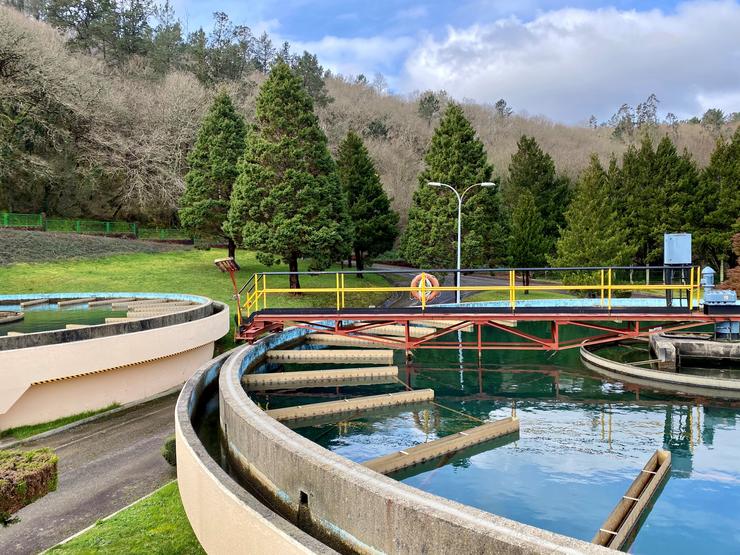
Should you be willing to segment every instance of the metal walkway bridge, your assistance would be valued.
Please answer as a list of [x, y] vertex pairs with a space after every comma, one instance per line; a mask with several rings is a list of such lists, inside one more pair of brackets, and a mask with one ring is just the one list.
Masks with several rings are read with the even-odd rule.
[[[408, 351], [418, 348], [491, 350], [496, 349], [553, 351], [647, 336], [653, 333], [683, 330], [729, 321], [740, 321], [740, 305], [706, 307], [701, 301], [700, 268], [687, 266], [559, 268], [505, 268], [462, 270], [439, 269], [427, 270], [403, 269], [363, 271], [364, 279], [358, 279], [356, 270], [329, 272], [264, 272], [255, 274], [239, 289], [234, 273], [239, 267], [225, 259], [217, 262], [218, 267], [231, 274], [238, 306], [236, 339], [252, 342], [261, 336], [291, 326]], [[368, 293], [414, 299], [408, 306], [394, 307], [357, 306], [356, 295]], [[434, 302], [458, 291], [465, 295], [482, 293], [497, 300], [456, 304]], [[314, 308], [294, 308], [297, 295], [310, 297]], [[536, 333], [517, 329], [518, 322], [540, 322]], [[433, 276], [459, 276], [452, 285], [436, 285]], [[292, 290], [288, 285], [290, 275], [299, 277], [304, 286]], [[416, 286], [408, 285], [414, 275], [421, 276]], [[502, 334], [485, 333], [486, 328], [498, 329]], [[466, 332], [451, 337], [451, 332]], [[526, 284], [518, 284], [520, 277]]]

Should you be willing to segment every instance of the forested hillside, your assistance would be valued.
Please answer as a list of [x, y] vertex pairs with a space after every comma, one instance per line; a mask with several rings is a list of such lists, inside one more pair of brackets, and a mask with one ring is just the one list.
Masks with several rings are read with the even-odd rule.
[[[268, 35], [253, 36], [248, 27], [233, 24], [225, 13], [216, 14], [212, 32], [197, 31], [187, 34], [169, 4], [157, 7], [147, 2], [100, 0], [77, 2], [62, 0], [9, 1], [27, 13], [0, 6], [0, 180], [0, 209], [22, 212], [44, 212], [55, 215], [128, 219], [173, 225], [184, 186], [186, 158], [208, 106], [220, 89], [227, 92], [249, 124], [254, 118], [255, 99], [265, 75], [278, 56], [288, 60], [312, 96], [319, 120], [334, 155], [349, 131], [356, 131], [363, 139], [404, 226], [428, 145], [449, 98], [442, 92], [424, 91], [406, 98], [386, 93], [383, 77], [339, 76], [325, 72], [314, 55], [291, 52], [290, 45], [274, 46]], [[483, 144], [493, 165], [492, 180], [503, 183], [506, 194], [510, 161], [523, 134], [535, 138], [542, 150], [552, 156], [557, 173], [574, 180], [595, 153], [605, 165], [648, 135], [656, 145], [664, 135], [670, 137], [680, 154], [685, 149], [700, 167], [707, 164], [719, 136], [730, 137], [738, 122], [712, 111], [691, 121], [657, 121], [657, 99], [651, 97], [635, 109], [623, 105], [609, 122], [569, 126], [514, 113], [503, 100], [492, 107], [463, 102], [462, 107]]]

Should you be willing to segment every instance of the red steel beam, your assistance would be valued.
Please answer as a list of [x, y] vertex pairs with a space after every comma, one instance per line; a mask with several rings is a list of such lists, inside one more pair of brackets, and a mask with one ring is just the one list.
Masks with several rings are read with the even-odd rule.
[[487, 323], [488, 326], [503, 331], [531, 342], [537, 343], [545, 346], [554, 344], [551, 338], [549, 341], [548, 339], [525, 333], [515, 328], [512, 328], [508, 326], [504, 326], [493, 321], [489, 320]]
[[[253, 342], [259, 335], [279, 329], [287, 323], [309, 330], [359, 338], [394, 347], [403, 347], [407, 350], [421, 347], [437, 349], [468, 348], [480, 351], [494, 349], [529, 350], [557, 350], [573, 348], [585, 344], [590, 345], [628, 338], [645, 337], [660, 331], [677, 331], [728, 320], [739, 321], [740, 316], [716, 315], [707, 315], [698, 312], [670, 314], [632, 313], [586, 313], [582, 314], [534, 313], [527, 314], [513, 313], [496, 314], [422, 313], [390, 313], [376, 312], [344, 315], [336, 312], [323, 314], [256, 314], [249, 326], [239, 331], [236, 337]], [[452, 319], [460, 322], [419, 338], [410, 338], [409, 328], [412, 322], [422, 322], [426, 319]], [[550, 322], [550, 337], [540, 337], [497, 323], [501, 320]], [[561, 342], [559, 327], [568, 325], [607, 332], [600, 335]], [[477, 326], [477, 341], [451, 342], [434, 340], [470, 325]], [[523, 339], [523, 342], [486, 342], [482, 340], [482, 326], [491, 327]], [[390, 323], [406, 327], [405, 337], [397, 339], [361, 333]], [[665, 324], [646, 331], [640, 331], [640, 321], [662, 322]], [[627, 321], [627, 328], [596, 324], [596, 321]], [[342, 322], [347, 320], [362, 320], [363, 324], [356, 326], [342, 326]], [[333, 324], [320, 323], [333, 320]], [[493, 315], [497, 321], [490, 320]]]

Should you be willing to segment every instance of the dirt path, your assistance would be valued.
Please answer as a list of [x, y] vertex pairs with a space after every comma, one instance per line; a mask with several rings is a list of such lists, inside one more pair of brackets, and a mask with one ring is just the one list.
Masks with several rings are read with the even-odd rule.
[[53, 545], [151, 492], [175, 477], [175, 472], [161, 456], [160, 450], [165, 438], [174, 432], [174, 407], [177, 395], [171, 395], [89, 423], [67, 430], [38, 441], [24, 443], [19, 448], [51, 447], [59, 457], [59, 480], [58, 489], [19, 511], [20, 522], [0, 531], [0, 551], [3, 555], [37, 553]]

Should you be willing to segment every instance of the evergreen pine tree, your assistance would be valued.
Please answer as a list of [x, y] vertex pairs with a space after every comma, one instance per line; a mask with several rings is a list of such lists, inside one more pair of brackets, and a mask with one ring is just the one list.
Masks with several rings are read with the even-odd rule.
[[[485, 149], [459, 104], [449, 103], [436, 129], [425, 157], [426, 167], [419, 177], [419, 186], [414, 194], [409, 214], [408, 224], [401, 240], [401, 253], [405, 260], [420, 267], [452, 267], [455, 263], [457, 200], [450, 190], [427, 186], [428, 181], [450, 184], [461, 194], [468, 186], [490, 180], [493, 168], [488, 162]], [[495, 266], [506, 259], [506, 240], [508, 229], [497, 189], [479, 188], [471, 191], [466, 198], [463, 209], [463, 266]]]
[[[278, 258], [286, 261], [291, 272], [297, 272], [299, 258], [313, 258], [312, 268], [320, 269], [349, 255], [353, 242], [352, 227], [334, 163], [327, 146], [327, 139], [320, 127], [310, 98], [299, 79], [284, 62], [280, 61], [274, 65], [257, 98], [255, 130], [249, 134], [245, 150], [239, 164], [239, 175], [235, 184], [225, 229], [233, 237], [240, 237], [244, 246], [258, 251], [258, 260], [271, 266]], [[298, 276], [292, 275], [290, 281], [291, 289], [300, 287]]]
[[431, 127], [431, 123], [434, 118], [439, 112], [441, 107], [441, 103], [439, 97], [432, 91], [426, 91], [419, 97], [417, 110], [421, 118], [425, 120]]
[[[740, 290], [740, 266], [736, 266], [728, 271], [726, 280], [722, 285], [722, 287], [735, 290], [736, 292]], [[732, 237], [732, 248], [736, 259], [740, 259], [740, 231]], [[740, 220], [739, 218], [736, 224], [736, 229], [740, 230]]]
[[237, 174], [237, 162], [245, 148], [245, 124], [241, 115], [237, 113], [228, 94], [222, 91], [216, 96], [201, 126], [193, 149], [188, 158], [190, 168], [185, 178], [186, 188], [181, 201], [179, 216], [182, 226], [194, 235], [209, 238], [221, 237], [227, 240], [229, 256], [235, 256], [235, 243], [229, 235], [225, 235], [222, 227], [228, 212], [231, 193]]
[[655, 150], [649, 136], [645, 134], [639, 149], [630, 146], [623, 156], [622, 167], [615, 182], [614, 197], [620, 199], [623, 225], [629, 232], [629, 242], [637, 247], [636, 262], [643, 264], [662, 263], [663, 234], [669, 232], [690, 231], [690, 205], [698, 187], [698, 174], [696, 166], [687, 153], [680, 156], [668, 136], [663, 137]]
[[384, 190], [372, 160], [360, 137], [351, 130], [339, 148], [337, 164], [339, 179], [348, 201], [349, 213], [354, 226], [355, 234], [353, 246], [358, 273], [363, 271], [365, 256], [372, 257], [391, 249], [398, 234], [398, 214], [391, 209], [390, 201]]
[[548, 251], [552, 250], [559, 233], [559, 229], [564, 225], [564, 213], [568, 205], [570, 196], [570, 185], [567, 178], [557, 175], [554, 163], [550, 155], [542, 150], [535, 138], [523, 135], [517, 143], [517, 152], [512, 155], [509, 167], [509, 191], [511, 196], [516, 198], [522, 190], [527, 189], [532, 193], [543, 224], [543, 232], [548, 243]]
[[82, 2], [78, 0], [48, 0], [44, 4], [42, 9], [45, 21], [70, 35], [68, 45], [90, 53], [100, 51], [106, 61], [114, 53], [117, 40], [118, 22], [117, 3], [113, 0], [86, 0]]
[[213, 82], [208, 62], [208, 48], [206, 32], [200, 27], [198, 30], [190, 34], [186, 45], [187, 57], [186, 67], [191, 71], [202, 84], [209, 84]]
[[627, 230], [623, 228], [616, 211], [610, 192], [609, 178], [600, 163], [596, 155], [592, 155], [590, 164], [580, 176], [573, 199], [565, 214], [566, 226], [557, 242], [557, 255], [550, 260], [552, 266], [567, 267], [621, 265], [628, 265], [636, 249], [629, 244]]
[[335, 100], [328, 93], [324, 79], [324, 68], [319, 64], [317, 56], [306, 51], [299, 57], [296, 57], [292, 64], [293, 70], [301, 79], [305, 88], [313, 100], [316, 106], [324, 107]]
[[710, 162], [701, 173], [699, 191], [693, 196], [692, 219], [694, 226], [694, 238], [695, 250], [701, 259], [717, 268], [732, 257], [730, 246], [733, 229], [740, 225], [740, 128], [737, 128], [730, 142], [720, 139], [711, 157]]
[[[512, 215], [510, 242], [510, 250], [512, 258], [512, 262], [515, 267], [542, 267], [546, 261], [546, 255], [550, 246], [549, 240], [544, 235], [544, 222], [537, 207], [533, 193], [528, 189], [523, 189], [518, 196]], [[530, 272], [526, 270], [523, 274], [523, 285], [530, 285]]]
[[163, 4], [154, 8], [154, 12], [158, 20], [158, 24], [154, 30], [154, 36], [149, 57], [154, 70], [160, 74], [164, 74], [179, 65], [184, 48], [181, 23], [176, 16], [172, 4], [167, 0]]
[[274, 61], [278, 51], [274, 48], [272, 41], [266, 31], [263, 31], [259, 38], [256, 39], [254, 46], [254, 56], [253, 61], [258, 70], [267, 73], [270, 69]]

